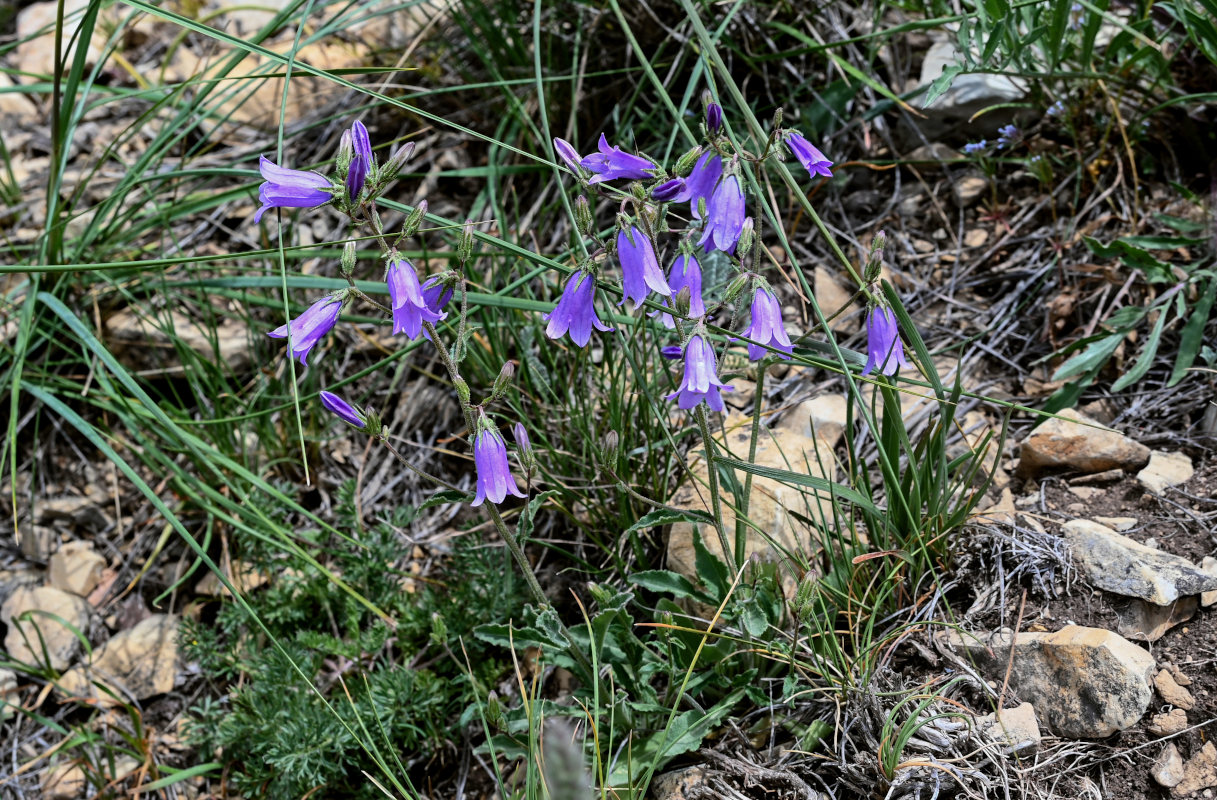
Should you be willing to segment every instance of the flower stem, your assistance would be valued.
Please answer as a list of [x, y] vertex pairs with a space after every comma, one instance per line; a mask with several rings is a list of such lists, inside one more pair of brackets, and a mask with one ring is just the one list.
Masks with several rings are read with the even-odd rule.
[[[765, 376], [771, 361], [771, 357], [763, 357], [759, 363], [754, 398], [753, 415], [749, 446], [748, 463], [755, 463], [759, 436]], [[754, 475], [749, 471], [746, 475], [743, 491], [736, 517], [735, 536], [735, 554], [737, 562], [742, 563], [746, 553], [746, 520], [749, 507], [750, 496]]]
[[707, 473], [715, 527], [723, 553], [724, 559], [733, 574], [738, 569], [733, 551], [728, 542], [724, 529], [716, 465], [716, 455], [715, 446], [710, 434], [705, 408], [699, 403], [694, 412], [705, 450], [707, 466]]

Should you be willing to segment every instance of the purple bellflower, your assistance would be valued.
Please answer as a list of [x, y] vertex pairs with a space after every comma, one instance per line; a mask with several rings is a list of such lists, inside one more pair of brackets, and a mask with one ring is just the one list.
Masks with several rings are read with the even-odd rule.
[[[765, 344], [780, 352], [779, 358], [789, 359], [792, 351], [792, 343], [785, 330], [781, 314], [781, 308], [775, 296], [767, 288], [757, 286], [751, 306], [751, 322], [748, 328], [743, 331], [742, 335], [757, 342]], [[748, 344], [749, 359], [756, 362], [772, 352], [757, 344]]]
[[878, 305], [871, 308], [867, 316], [868, 358], [861, 375], [866, 376], [877, 369], [881, 374], [889, 376], [895, 375], [901, 367], [911, 366], [905, 357], [897, 322], [894, 312], [885, 306]]
[[798, 131], [787, 131], [785, 138], [785, 142], [801, 165], [808, 171], [810, 176], [814, 178], [817, 174], [826, 177], [832, 177], [831, 169], [833, 162], [829, 161], [818, 148], [813, 145]]
[[542, 316], [548, 323], [545, 334], [552, 339], [558, 339], [569, 332], [572, 341], [579, 347], [585, 347], [589, 341], [592, 327], [605, 332], [614, 330], [601, 322], [597, 316], [594, 308], [595, 286], [595, 279], [590, 273], [580, 270], [569, 278], [564, 288], [562, 295], [553, 311]]
[[421, 334], [423, 321], [434, 323], [444, 318], [446, 314], [440, 313], [429, 307], [424, 297], [416, 271], [409, 261], [400, 257], [392, 257], [389, 262], [386, 280], [390, 296], [394, 322], [393, 333], [404, 333], [413, 340]]
[[356, 120], [353, 124], [351, 130], [351, 140], [354, 153], [348, 168], [345, 184], [351, 202], [357, 203], [367, 178], [371, 171], [373, 163], [373, 156], [368, 131], [361, 121]]
[[424, 303], [430, 310], [438, 314], [442, 312], [453, 296], [453, 288], [444, 284], [440, 276], [434, 275], [422, 282], [421, 287]]
[[261, 204], [254, 216], [254, 223], [259, 222], [265, 211], [271, 208], [315, 208], [333, 200], [333, 186], [329, 180], [316, 172], [290, 169], [276, 165], [264, 156], [260, 156], [259, 169], [264, 180], [259, 189], [259, 199]]
[[722, 157], [711, 151], [706, 151], [698, 160], [685, 180], [692, 216], [700, 220], [699, 201], [704, 199], [708, 205], [712, 194], [722, 174]]
[[588, 184], [594, 184], [615, 179], [638, 180], [652, 177], [650, 170], [654, 170], [658, 167], [648, 159], [624, 152], [618, 147], [610, 147], [603, 132], [599, 141], [599, 152], [584, 157], [580, 163], [586, 169], [595, 174]]
[[712, 135], [718, 134], [722, 128], [723, 113], [722, 108], [718, 103], [711, 102], [706, 105], [706, 127], [708, 132]]
[[682, 354], [682, 348], [678, 345], [669, 345], [660, 348], [660, 353], [662, 357], [668, 360], [677, 360], [681, 358]]
[[[687, 287], [690, 291], [689, 316], [696, 318], [705, 315], [705, 307], [702, 295], [702, 276], [700, 264], [694, 256], [681, 252], [675, 259], [668, 275], [668, 283], [672, 293], [672, 300], [663, 300], [662, 305], [671, 308], [675, 297], [681, 290]], [[668, 329], [676, 327], [671, 314], [662, 313], [661, 322]], [[652, 312], [652, 316], [657, 313], [662, 312]]]
[[517, 448], [521, 451], [526, 451], [531, 449], [530, 440], [526, 430], [522, 423], [518, 422], [513, 426], [513, 436], [516, 442]]
[[661, 202], [683, 202], [689, 199], [690, 193], [685, 180], [679, 177], [675, 177], [659, 184], [652, 188], [651, 193], [652, 198]]
[[678, 398], [678, 407], [684, 410], [690, 410], [704, 401], [711, 410], [722, 412], [724, 404], [719, 390], [733, 391], [733, 387], [723, 384], [716, 376], [717, 365], [713, 349], [701, 334], [694, 334], [686, 344], [684, 372], [683, 379], [677, 391], [667, 395], [666, 399]]
[[303, 366], [308, 367], [307, 359], [311, 350], [337, 323], [342, 307], [342, 301], [338, 296], [330, 295], [318, 300], [299, 316], [267, 334], [273, 338], [288, 338], [293, 357], [297, 358]]
[[730, 254], [734, 251], [744, 224], [745, 214], [744, 195], [737, 175], [727, 174], [722, 177], [707, 204], [707, 217], [705, 230], [699, 242], [708, 253], [713, 248]]
[[320, 391], [320, 397], [322, 405], [345, 422], [360, 430], [366, 427], [366, 421], [364, 416], [342, 398], [328, 391]]
[[511, 473], [507, 455], [505, 442], [498, 430], [488, 423], [483, 421], [479, 425], [479, 430], [473, 444], [474, 458], [477, 475], [477, 485], [476, 494], [472, 506], [480, 506], [487, 498], [496, 505], [502, 502], [508, 493], [521, 498], [526, 497], [519, 489]]
[[997, 129], [1000, 135], [997, 141], [997, 147], [1000, 148], [1010, 145], [1019, 137], [1019, 130], [1015, 125], [1010, 124]]
[[554, 149], [556, 153], [562, 160], [574, 175], [579, 176], [581, 173], [581, 157], [572, 145], [567, 141], [556, 136], [553, 140]]
[[631, 225], [628, 233], [623, 227], [619, 231], [617, 241], [617, 251], [622, 270], [624, 295], [618, 306], [622, 305], [628, 300], [633, 303], [631, 311], [636, 310], [638, 306], [646, 300], [649, 291], [654, 291], [665, 297], [670, 297], [673, 292], [665, 281], [651, 242], [636, 226]]

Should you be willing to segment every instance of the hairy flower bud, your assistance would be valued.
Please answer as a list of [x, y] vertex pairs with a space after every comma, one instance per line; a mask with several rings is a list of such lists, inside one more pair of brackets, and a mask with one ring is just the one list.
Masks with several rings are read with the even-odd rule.
[[438, 612], [433, 612], [431, 618], [431, 626], [430, 639], [432, 643], [443, 646], [447, 643], [448, 633], [448, 629], [443, 616]]
[[729, 284], [724, 294], [723, 303], [728, 304], [734, 301], [744, 289], [749, 281], [750, 276], [746, 274], [737, 277]]
[[354, 241], [347, 240], [344, 244], [341, 259], [341, 274], [345, 277], [352, 275], [356, 262], [356, 245]]
[[686, 177], [691, 171], [703, 152], [702, 146], [697, 146], [687, 152], [677, 160], [674, 169], [677, 176]]
[[461, 236], [458, 246], [457, 251], [459, 261], [463, 265], [467, 263], [472, 255], [474, 243], [474, 224], [473, 220], [467, 220], [462, 229]]
[[424, 199], [408, 214], [402, 226], [402, 237], [410, 237], [415, 235], [420, 227], [428, 208], [427, 201]]
[[464, 379], [457, 377], [454, 382], [454, 387], [462, 403], [467, 405], [470, 401], [470, 390], [468, 384]]
[[342, 133], [338, 150], [336, 156], [336, 164], [339, 174], [344, 173], [349, 165], [354, 153], [351, 133], [350, 129], [346, 129]]
[[407, 142], [393, 154], [390, 158], [383, 166], [381, 172], [381, 178], [386, 183], [392, 180], [400, 173], [406, 162], [410, 160], [414, 153], [416, 148], [416, 142]]
[[592, 234], [594, 222], [589, 202], [585, 195], [580, 195], [576, 200], [574, 204], [574, 212], [576, 225], [580, 233], [585, 236], [589, 236]]
[[886, 237], [884, 231], [881, 230], [877, 232], [872, 241], [867, 265], [864, 276], [864, 280], [869, 284], [877, 283], [881, 275], [882, 261], [882, 252], [886, 244]]
[[619, 437], [616, 431], [609, 431], [601, 440], [596, 451], [597, 459], [602, 468], [607, 468], [611, 470], [615, 470], [618, 458], [619, 450]]
[[513, 361], [508, 361], [503, 364], [500, 372], [493, 385], [491, 396], [492, 400], [502, 397], [511, 386], [515, 375], [515, 366]]
[[690, 287], [686, 285], [677, 292], [674, 299], [674, 307], [677, 312], [683, 316], [688, 316], [690, 312], [692, 297], [692, 291]]
[[739, 239], [737, 246], [737, 256], [742, 260], [750, 253], [755, 237], [754, 223], [752, 217], [746, 217], [742, 226]]
[[773, 117], [772, 124], [772, 129], [780, 129], [783, 119], [783, 109], [780, 107], [775, 110]]

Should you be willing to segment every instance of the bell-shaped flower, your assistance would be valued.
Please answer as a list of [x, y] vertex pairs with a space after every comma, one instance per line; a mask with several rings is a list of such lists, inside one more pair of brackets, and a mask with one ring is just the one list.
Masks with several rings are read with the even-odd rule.
[[562, 160], [573, 174], [577, 176], [581, 175], [581, 157], [572, 145], [567, 141], [556, 136], [553, 140], [554, 149], [556, 153]]
[[438, 314], [442, 312], [453, 296], [453, 288], [445, 283], [439, 275], [432, 275], [422, 282], [421, 287], [424, 303], [430, 310]]
[[744, 197], [737, 174], [726, 174], [720, 180], [707, 205], [707, 216], [705, 229], [699, 243], [704, 246], [707, 252], [714, 249], [729, 253], [733, 253], [744, 225], [745, 213]]
[[259, 188], [259, 199], [261, 204], [254, 216], [254, 223], [259, 222], [265, 211], [271, 208], [315, 208], [333, 200], [333, 186], [330, 180], [315, 172], [289, 169], [275, 164], [264, 156], [260, 156], [259, 168], [264, 181]]
[[652, 177], [651, 171], [657, 169], [656, 165], [648, 159], [624, 152], [618, 147], [610, 147], [605, 136], [602, 133], [599, 142], [599, 152], [584, 157], [580, 163], [586, 169], [595, 174], [588, 184], [594, 184], [615, 179], [638, 180]]
[[348, 197], [352, 203], [358, 203], [363, 187], [373, 168], [373, 156], [368, 131], [361, 121], [356, 120], [353, 124], [351, 130], [351, 142], [353, 154], [347, 170], [345, 182]]
[[868, 359], [861, 374], [865, 376], [877, 369], [881, 374], [889, 376], [895, 375], [901, 367], [911, 366], [905, 357], [895, 314], [891, 309], [881, 305], [876, 305], [871, 307], [867, 316], [866, 323], [868, 342]]
[[370, 167], [374, 164], [374, 159], [368, 131], [365, 125], [357, 119], [353, 124], [351, 129], [353, 150], [356, 157], [362, 157], [367, 165]]
[[396, 256], [390, 259], [386, 279], [388, 290], [390, 295], [394, 326], [393, 333], [404, 333], [413, 340], [421, 334], [423, 321], [434, 323], [444, 318], [446, 314], [438, 312], [427, 305], [415, 268], [406, 259]]
[[[682, 252], [677, 255], [668, 274], [668, 283], [674, 299], [683, 289], [688, 288], [690, 292], [688, 315], [695, 318], [705, 316], [705, 307], [702, 295], [702, 275], [700, 263], [690, 254]], [[676, 326], [671, 314], [661, 313], [661, 323], [670, 330]], [[661, 301], [664, 306], [672, 308], [672, 299]], [[662, 312], [652, 312], [652, 316], [657, 313]]]
[[[743, 331], [742, 335], [755, 342], [768, 345], [781, 353], [778, 357], [789, 360], [792, 349], [792, 343], [784, 328], [780, 306], [776, 298], [766, 287], [757, 286], [751, 306], [751, 322], [748, 328]], [[748, 352], [750, 360], [757, 361], [770, 354], [771, 351], [755, 343], [749, 343]]]
[[479, 425], [479, 430], [473, 443], [474, 457], [477, 476], [477, 485], [476, 494], [472, 506], [480, 506], [487, 498], [496, 505], [502, 502], [508, 493], [521, 498], [526, 497], [519, 489], [511, 473], [504, 439], [494, 426], [483, 420]]
[[707, 132], [711, 135], [716, 135], [722, 130], [723, 114], [722, 108], [717, 102], [709, 102], [706, 107], [706, 126]]
[[308, 366], [307, 357], [312, 349], [337, 323], [342, 307], [342, 299], [337, 296], [331, 295], [319, 299], [298, 317], [268, 333], [271, 338], [289, 338], [289, 344], [293, 357], [297, 358], [303, 366]]
[[542, 316], [547, 322], [546, 335], [552, 339], [558, 339], [569, 332], [572, 341], [579, 347], [587, 346], [592, 328], [605, 332], [614, 330], [601, 322], [597, 316], [594, 306], [595, 290], [595, 279], [590, 273], [580, 270], [572, 275], [567, 281], [560, 299], [553, 311]]
[[821, 151], [809, 142], [797, 131], [788, 131], [785, 136], [785, 143], [797, 159], [813, 178], [817, 174], [826, 177], [832, 177], [831, 168], [834, 164], [824, 156]]
[[684, 179], [676, 177], [655, 185], [651, 191], [652, 198], [661, 202], [686, 202], [689, 198], [689, 191]]
[[632, 311], [645, 301], [650, 291], [654, 291], [665, 297], [671, 296], [672, 291], [665, 281], [651, 242], [636, 226], [631, 225], [628, 232], [622, 227], [619, 231], [617, 239], [617, 251], [622, 270], [624, 297], [618, 305], [622, 305], [628, 300], [633, 302]]
[[723, 384], [716, 376], [717, 365], [712, 345], [700, 334], [693, 334], [685, 347], [685, 359], [683, 379], [677, 391], [665, 396], [669, 400], [677, 397], [679, 409], [692, 410], [698, 403], [705, 402], [712, 411], [723, 411], [723, 403], [720, 390], [732, 391], [733, 387]]
[[721, 157], [712, 151], [706, 151], [698, 160], [685, 180], [692, 216], [700, 219], [699, 201], [705, 200], [707, 205], [722, 174], [723, 166]]
[[364, 429], [366, 425], [366, 419], [361, 413], [343, 399], [335, 394], [328, 391], [320, 391], [320, 397], [322, 405], [345, 422], [359, 429]]

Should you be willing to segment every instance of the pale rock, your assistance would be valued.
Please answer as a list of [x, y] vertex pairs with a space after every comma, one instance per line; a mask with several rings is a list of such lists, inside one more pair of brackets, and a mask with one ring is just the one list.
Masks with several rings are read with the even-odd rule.
[[1150, 454], [1148, 465], [1137, 474], [1137, 480], [1143, 487], [1156, 494], [1161, 494], [1168, 488], [1182, 484], [1193, 476], [1194, 470], [1190, 457], [1182, 453], [1169, 453], [1154, 451]]
[[116, 783], [124, 780], [143, 766], [143, 763], [139, 760], [127, 755], [123, 755], [116, 758], [113, 765], [113, 769], [107, 777], [112, 781]]
[[[1217, 559], [1210, 556], [1205, 556], [1202, 561], [1200, 568], [1207, 573], [1217, 577]], [[1201, 606], [1205, 607], [1209, 607], [1217, 603], [1217, 590], [1202, 592], [1201, 597]]]
[[[1057, 735], [1076, 738], [1101, 738], [1134, 725], [1144, 713], [1153, 697], [1151, 679], [1155, 662], [1150, 654], [1115, 633], [1105, 630], [1070, 625], [1056, 632], [1019, 632], [1014, 648], [1010, 685], [1019, 696], [1032, 704], [1049, 729]], [[1002, 681], [1011, 660], [1011, 630], [1004, 629], [979, 638], [951, 630], [937, 634], [941, 642], [971, 659], [991, 680]]]
[[33, 94], [27, 95], [22, 93], [5, 91], [16, 86], [11, 77], [6, 73], [0, 72], [0, 124], [0, 128], [6, 131], [15, 131], [32, 127], [39, 125], [39, 116], [37, 107], [32, 99]]
[[1019, 471], [1025, 475], [1038, 475], [1051, 470], [1068, 469], [1091, 473], [1118, 468], [1128, 471], [1143, 466], [1149, 459], [1151, 451], [1145, 446], [1072, 410], [1059, 411], [1060, 418], [1050, 418], [1029, 434], [1021, 445]]
[[1170, 671], [1163, 669], [1158, 672], [1154, 679], [1154, 685], [1162, 699], [1169, 704], [1185, 710], [1192, 710], [1195, 706], [1196, 701], [1187, 689], [1179, 685]]
[[17, 541], [21, 554], [32, 561], [44, 563], [48, 560], [58, 541], [56, 530], [46, 525], [32, 524], [26, 521], [19, 525], [17, 532]]
[[105, 558], [94, 550], [92, 542], [72, 541], [61, 545], [59, 549], [50, 559], [48, 571], [48, 584], [86, 598], [99, 584], [107, 564]]
[[1103, 494], [1105, 490], [1093, 487], [1079, 486], [1067, 486], [1067, 491], [1085, 501], [1090, 501], [1096, 496]]
[[1185, 711], [1181, 708], [1173, 708], [1168, 712], [1154, 715], [1147, 726], [1147, 732], [1154, 736], [1160, 737], [1174, 735], [1188, 728], [1188, 719]]
[[1097, 473], [1076, 475], [1068, 479], [1068, 484], [1077, 486], [1114, 483], [1121, 481], [1125, 478], [1126, 474], [1122, 469], [1116, 468]]
[[1176, 797], [1182, 797], [1192, 793], [1217, 786], [1217, 748], [1211, 740], [1203, 746], [1200, 752], [1192, 756], [1184, 765], [1184, 775], [1182, 780], [1172, 788], [1172, 795]]
[[[27, 6], [17, 14], [17, 30], [16, 67], [18, 71], [40, 75], [53, 76], [55, 72], [55, 30], [57, 26], [58, 0], [44, 0]], [[90, 4], [89, 0], [66, 0], [64, 7], [64, 29], [63, 38], [65, 62], [70, 65], [76, 51], [68, 47], [70, 41], [77, 47], [80, 39], [76, 35], [83, 20], [85, 10]], [[100, 57], [105, 40], [104, 25], [97, 25], [87, 49], [86, 67], [94, 65]]]
[[[269, 582], [269, 576], [265, 573], [258, 570], [253, 566], [240, 561], [234, 561], [223, 566], [223, 570], [230, 583], [242, 594], [261, 587]], [[198, 594], [206, 596], [230, 596], [230, 592], [220, 581], [214, 572], [209, 571], [196, 585], [195, 590]]]
[[1042, 738], [1034, 707], [1029, 703], [1023, 703], [1016, 707], [985, 715], [977, 720], [977, 730], [994, 742], [1001, 742], [1008, 748], [1007, 752], [1020, 756], [1028, 756], [1034, 754], [1039, 748]]
[[923, 255], [927, 255], [936, 251], [936, 247], [932, 242], [922, 239], [913, 239], [913, 247], [916, 253]]
[[147, 374], [163, 376], [184, 374], [185, 370], [174, 342], [174, 337], [205, 361], [223, 363], [237, 372], [249, 366], [251, 359], [250, 337], [248, 329], [219, 309], [215, 309], [213, 321], [202, 314], [191, 316], [176, 310], [155, 316], [146, 311], [127, 308], [113, 314], [105, 320], [105, 340], [113, 352], [126, 367]]
[[[810, 561], [820, 549], [821, 535], [796, 517], [803, 516], [818, 526], [832, 527], [835, 517], [832, 502], [827, 493], [818, 495], [811, 489], [803, 491], [766, 477], [754, 476], [747, 518], [757, 528], [746, 527], [745, 558], [756, 556], [771, 563], [784, 558], [783, 551], [799, 554]], [[790, 431], [771, 431], [762, 427], [756, 454], [756, 464], [835, 481], [837, 472], [835, 456], [827, 442], [819, 438], [806, 437]], [[701, 582], [695, 564], [694, 523], [679, 522], [672, 525], [668, 539], [668, 566], [696, 583]], [[680, 487], [669, 503], [678, 508], [711, 511], [706, 464], [698, 448], [689, 455], [692, 479]], [[734, 428], [729, 418], [725, 440], [716, 441], [719, 455], [744, 461], [748, 459], [751, 420], [735, 417]], [[735, 532], [734, 500], [730, 491], [720, 485], [724, 526], [728, 543], [733, 547]], [[714, 525], [697, 524], [701, 538], [708, 551], [727, 563]], [[736, 473], [741, 486], [747, 475], [741, 471]]]
[[957, 205], [962, 208], [969, 208], [982, 198], [990, 185], [988, 179], [979, 175], [967, 175], [954, 182], [951, 188], [952, 194]]
[[38, 523], [65, 521], [78, 528], [103, 529], [110, 524], [100, 507], [102, 499], [95, 492], [88, 496], [74, 495], [65, 495], [40, 499], [35, 506], [35, 518]]
[[[89, 618], [89, 608], [84, 599], [54, 587], [44, 586], [36, 588], [22, 587], [15, 590], [0, 608], [0, 618], [8, 627], [4, 643], [11, 660], [29, 664], [44, 664], [43, 647], [49, 659], [49, 666], [58, 671], [66, 669], [83, 646], [77, 634], [86, 635]], [[28, 612], [30, 616], [21, 620], [14, 619]]]
[[16, 673], [8, 669], [0, 668], [0, 724], [15, 715], [13, 708], [18, 704], [18, 685]]
[[76, 800], [76, 798], [83, 797], [88, 787], [87, 778], [82, 767], [74, 763], [64, 762], [57, 765], [44, 775], [41, 784], [43, 797], [53, 800]]
[[[178, 617], [170, 615], [153, 615], [114, 636], [101, 647], [95, 650], [89, 660], [64, 673], [57, 687], [64, 695], [87, 698], [107, 708], [133, 699], [141, 700], [170, 691], [174, 686], [177, 670], [177, 639]], [[108, 691], [99, 688], [93, 683], [101, 683]]]
[[1015, 525], [1017, 511], [1011, 488], [1005, 487], [1002, 492], [997, 502], [990, 506], [984, 508], [980, 508], [972, 514], [971, 519], [981, 523]]
[[1184, 763], [1175, 743], [1168, 743], [1162, 751], [1151, 769], [1151, 775], [1158, 784], [1167, 788], [1175, 787], [1183, 781], [1185, 774]]
[[1161, 638], [1168, 630], [1191, 619], [1198, 608], [1198, 598], [1193, 595], [1179, 598], [1169, 605], [1164, 606], [1153, 604], [1139, 598], [1132, 598], [1125, 604], [1116, 608], [1118, 623], [1117, 629], [1120, 634], [1132, 640], [1154, 642]]
[[813, 284], [815, 299], [826, 318], [841, 312], [838, 316], [830, 322], [829, 326], [832, 331], [850, 334], [860, 329], [860, 316], [847, 306], [853, 299], [853, 293], [844, 288], [829, 270], [821, 266], [817, 266], [814, 271]]
[[[942, 162], [958, 161], [961, 157], [959, 150], [941, 142], [934, 142], [927, 145], [921, 145], [908, 154], [902, 164], [914, 166], [922, 173], [928, 173], [942, 170]], [[909, 162], [922, 162], [911, 164]]]
[[1172, 663], [1167, 663], [1162, 666], [1168, 670], [1178, 685], [1184, 687], [1192, 685], [1192, 680], [1176, 665]]
[[695, 800], [706, 796], [707, 790], [711, 791], [707, 785], [705, 770], [699, 767], [693, 766], [656, 776], [651, 785], [651, 796], [658, 800]]
[[1128, 517], [1115, 517], [1095, 516], [1093, 521], [1119, 532], [1125, 532], [1137, 526], [1139, 522], [1138, 518]]
[[1152, 549], [1090, 520], [1073, 520], [1063, 525], [1064, 537], [1072, 546], [1074, 556], [1090, 582], [1098, 588], [1128, 597], [1138, 597], [1158, 606], [1169, 606], [1181, 597], [1217, 590], [1217, 577], [1203, 571], [1182, 557]]
[[[948, 90], [940, 96], [926, 109], [936, 117], [962, 120], [985, 108], [1017, 101], [1024, 96], [1026, 89], [1024, 83], [1003, 75], [976, 72], [960, 74], [954, 77]], [[920, 79], [920, 86], [928, 86], [940, 76], [946, 67], [963, 64], [963, 57], [953, 41], [945, 40], [933, 44], [924, 57]]]
[[847, 418], [848, 401], [842, 394], [822, 394], [801, 403], [793, 409], [787, 412], [777, 424], [775, 430], [791, 432], [803, 437], [820, 439], [831, 447], [836, 445], [842, 437]]
[[989, 240], [989, 233], [983, 229], [978, 228], [969, 230], [965, 233], [963, 242], [966, 247], [973, 248], [977, 248], [982, 246]]

